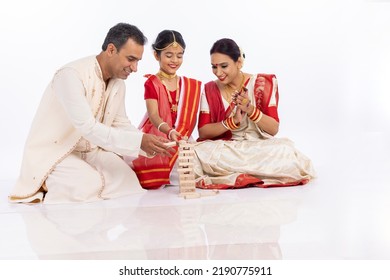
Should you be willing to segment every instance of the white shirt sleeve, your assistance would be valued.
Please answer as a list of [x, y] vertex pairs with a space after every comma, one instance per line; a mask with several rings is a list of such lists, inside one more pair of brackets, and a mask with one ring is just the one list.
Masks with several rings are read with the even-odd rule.
[[[140, 149], [143, 133], [129, 123], [122, 128], [118, 127], [111, 127], [97, 121], [94, 116], [85, 96], [85, 89], [82, 82], [74, 69], [66, 68], [56, 73], [52, 86], [55, 93], [74, 127], [78, 130], [85, 139], [102, 148], [123, 155], [133, 156], [136, 157], [141, 151]], [[122, 114], [127, 119], [123, 103]]]

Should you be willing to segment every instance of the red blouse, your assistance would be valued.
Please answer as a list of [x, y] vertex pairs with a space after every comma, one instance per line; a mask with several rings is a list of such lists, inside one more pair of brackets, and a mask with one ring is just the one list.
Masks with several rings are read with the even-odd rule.
[[[158, 95], [152, 81], [149, 79], [145, 82], [144, 86], [145, 90], [144, 95], [144, 99], [153, 99], [158, 100]], [[178, 106], [178, 105], [176, 101], [176, 96], [177, 92], [176, 90], [170, 91], [169, 92], [166, 88], [168, 94], [170, 94], [172, 102], [171, 106], [174, 105]], [[177, 116], [177, 111], [171, 111], [172, 120], [173, 126], [176, 122]], [[180, 92], [181, 84], [181, 80], [179, 83], [179, 90]]]

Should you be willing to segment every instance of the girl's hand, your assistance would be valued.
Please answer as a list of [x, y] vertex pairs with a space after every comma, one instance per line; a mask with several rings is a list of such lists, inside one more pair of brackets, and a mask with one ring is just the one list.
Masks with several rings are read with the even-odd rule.
[[178, 142], [181, 138], [182, 137], [180, 133], [173, 129], [173, 130], [170, 131], [168, 137], [171, 141], [173, 141]]

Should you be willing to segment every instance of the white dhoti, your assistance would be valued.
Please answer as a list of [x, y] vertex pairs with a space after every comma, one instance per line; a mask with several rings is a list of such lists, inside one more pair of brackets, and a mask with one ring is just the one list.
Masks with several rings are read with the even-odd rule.
[[115, 153], [106, 151], [99, 148], [96, 148], [89, 152], [73, 152], [55, 167], [46, 180], [46, 186], [47, 192], [44, 199], [44, 203], [49, 204], [60, 203], [83, 202], [91, 202], [104, 199], [107, 199], [145, 192], [145, 190], [141, 187], [137, 178], [133, 170]]

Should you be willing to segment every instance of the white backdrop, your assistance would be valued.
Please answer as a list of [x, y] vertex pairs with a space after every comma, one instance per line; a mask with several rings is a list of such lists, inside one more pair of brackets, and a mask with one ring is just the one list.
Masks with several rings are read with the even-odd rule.
[[[332, 158], [349, 147], [362, 137], [377, 137], [379, 145], [375, 151], [389, 155], [390, 91], [390, 1], [370, 0], [214, 0], [185, 1], [181, 0], [159, 1], [150, 0], [134, 1], [125, 0], [111, 1], [91, 0], [43, 1], [14, 0], [1, 3], [0, 16], [1, 79], [0, 142], [0, 180], [15, 180], [18, 174], [25, 140], [43, 91], [57, 68], [72, 60], [100, 52], [102, 43], [109, 28], [120, 21], [137, 25], [149, 39], [137, 73], [131, 75], [126, 82], [128, 90], [126, 103], [130, 119], [137, 125], [145, 111], [143, 96], [143, 74], [156, 72], [159, 66], [152, 56], [151, 46], [158, 32], [164, 29], [174, 29], [181, 32], [187, 44], [184, 62], [178, 73], [205, 81], [213, 79], [209, 58], [209, 50], [214, 41], [223, 37], [230, 37], [237, 41], [246, 54], [247, 59], [243, 71], [251, 73], [276, 73], [279, 82], [281, 126], [279, 136], [286, 136], [295, 141], [298, 148], [312, 158], [315, 166], [320, 167], [331, 162]], [[341, 139], [328, 146], [328, 140]]]

